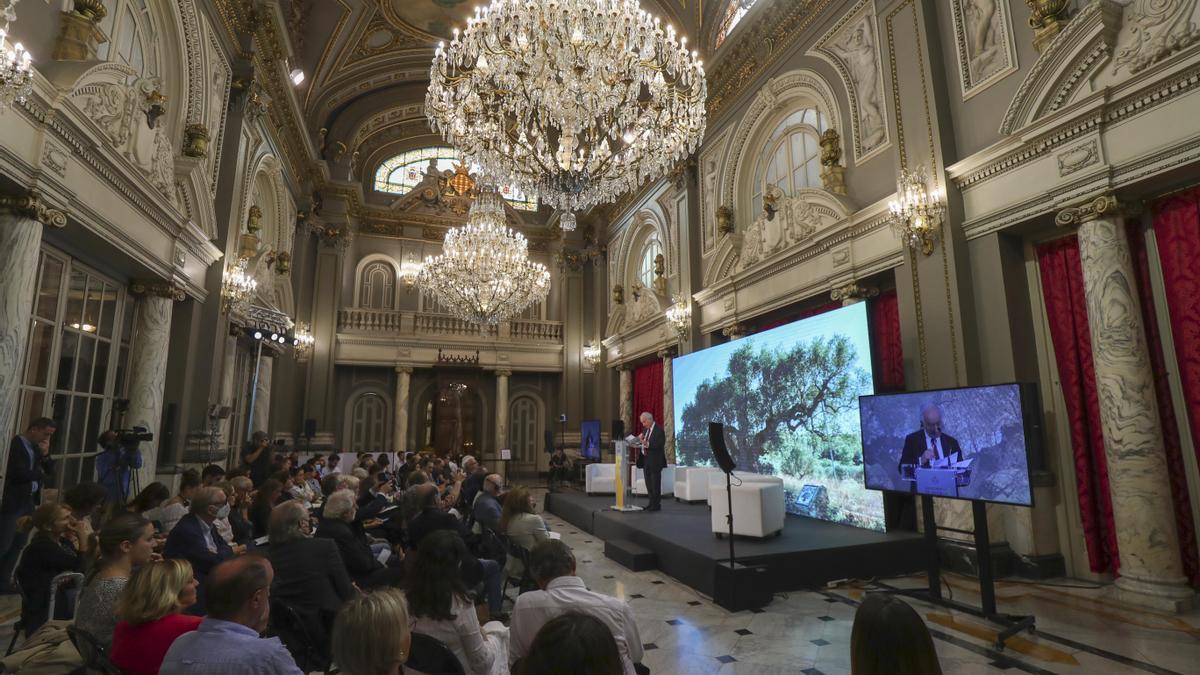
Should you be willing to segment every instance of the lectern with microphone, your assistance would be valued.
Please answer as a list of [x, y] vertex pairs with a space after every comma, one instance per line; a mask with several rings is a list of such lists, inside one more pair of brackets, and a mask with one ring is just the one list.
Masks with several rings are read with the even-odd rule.
[[713, 597], [716, 603], [730, 611], [757, 609], [770, 603], [772, 594], [765, 565], [744, 565], [736, 562], [734, 546], [734, 518], [732, 498], [733, 471], [737, 466], [726, 448], [723, 423], [709, 422], [710, 446], [717, 464], [726, 475], [726, 488], [729, 553], [728, 561], [717, 563]]

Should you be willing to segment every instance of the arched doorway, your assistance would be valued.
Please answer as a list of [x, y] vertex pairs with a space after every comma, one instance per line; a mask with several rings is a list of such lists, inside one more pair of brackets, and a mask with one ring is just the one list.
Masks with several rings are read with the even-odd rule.
[[514, 465], [511, 469], [517, 474], [522, 476], [537, 475], [538, 454], [541, 450], [544, 425], [543, 418], [543, 407], [540, 401], [530, 395], [519, 395], [510, 402], [509, 417], [509, 443], [513, 452]]
[[388, 451], [389, 403], [379, 392], [366, 391], [353, 398], [346, 419], [346, 432], [343, 438], [349, 441], [348, 451], [359, 452], [371, 452], [375, 453]]

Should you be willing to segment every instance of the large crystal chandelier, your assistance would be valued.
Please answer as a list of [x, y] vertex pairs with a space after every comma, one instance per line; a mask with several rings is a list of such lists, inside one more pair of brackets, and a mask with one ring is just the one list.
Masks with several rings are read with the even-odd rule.
[[435, 257], [427, 257], [417, 277], [418, 286], [433, 296], [455, 316], [467, 322], [479, 325], [481, 329], [506, 321], [520, 313], [532, 304], [545, 298], [549, 289], [549, 273], [544, 266], [528, 260], [528, 245], [525, 237], [506, 227], [503, 198], [491, 187], [480, 192], [470, 210], [467, 224], [449, 231], [445, 236], [442, 255]]
[[19, 0], [8, 0], [0, 11], [0, 111], [14, 102], [23, 103], [32, 89], [32, 56], [19, 42], [10, 44], [8, 34], [11, 25], [16, 19], [15, 6]]
[[705, 127], [706, 82], [702, 64], [672, 27], [641, 10], [637, 0], [493, 0], [489, 6], [478, 9], [464, 31], [436, 49], [425, 108], [433, 128], [487, 174], [514, 183], [525, 192], [538, 194], [541, 201], [564, 212], [563, 229], [572, 229], [575, 213], [612, 200], [667, 172], [679, 160], [691, 154], [701, 142]]
[[222, 308], [225, 313], [244, 311], [257, 288], [257, 280], [247, 272], [246, 261], [240, 259], [224, 270], [221, 290]]

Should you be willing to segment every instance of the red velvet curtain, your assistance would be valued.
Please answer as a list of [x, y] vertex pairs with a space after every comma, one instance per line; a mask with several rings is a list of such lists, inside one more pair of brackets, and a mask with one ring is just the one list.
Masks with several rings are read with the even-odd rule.
[[902, 392], [906, 389], [897, 291], [893, 288], [882, 292], [876, 297], [870, 300], [868, 306], [869, 320], [872, 333], [873, 365], [876, 393]]
[[[1200, 254], [1200, 187], [1162, 199], [1152, 205], [1154, 217], [1153, 224], [1162, 273], [1185, 410], [1194, 439], [1200, 438], [1200, 271], [1196, 267], [1196, 256]], [[1167, 383], [1167, 375], [1153, 314], [1146, 313], [1159, 405], [1163, 421], [1172, 492], [1185, 572], [1194, 584], [1200, 583], [1200, 570], [1186, 484], [1183, 457]], [[1138, 260], [1144, 312], [1148, 312], [1149, 282], [1144, 250], [1134, 249]], [[1200, 457], [1200, 445], [1188, 450]]]
[[637, 366], [633, 371], [633, 429], [626, 432], [634, 434], [639, 433], [641, 428], [638, 419], [642, 412], [650, 412], [660, 425], [663, 421], [663, 365], [661, 360], [656, 360]]
[[1067, 416], [1078, 486], [1078, 497], [1090, 570], [1096, 572], [1118, 572], [1119, 558], [1100, 420], [1080, 257], [1077, 239], [1072, 236], [1041, 245], [1037, 249], [1044, 298]]

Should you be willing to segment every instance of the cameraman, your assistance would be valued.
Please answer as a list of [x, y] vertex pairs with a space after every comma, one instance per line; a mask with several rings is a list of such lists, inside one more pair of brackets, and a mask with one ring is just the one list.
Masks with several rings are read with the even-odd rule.
[[120, 432], [109, 430], [101, 433], [97, 441], [99, 451], [95, 460], [95, 469], [98, 483], [102, 485], [107, 493], [109, 502], [125, 505], [128, 501], [131, 475], [131, 470], [142, 468], [144, 459], [136, 445], [126, 446], [122, 444]]

